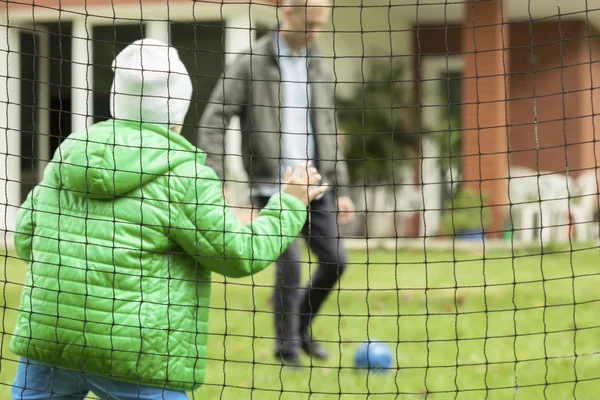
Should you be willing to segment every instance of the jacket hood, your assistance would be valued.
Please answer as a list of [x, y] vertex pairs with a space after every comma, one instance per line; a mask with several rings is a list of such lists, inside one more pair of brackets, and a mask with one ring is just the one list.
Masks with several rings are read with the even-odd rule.
[[74, 191], [93, 198], [100, 198], [120, 196], [140, 187], [186, 161], [195, 161], [204, 164], [206, 155], [182, 136], [171, 131], [165, 126], [161, 125], [115, 120], [108, 120], [91, 126], [84, 132], [77, 132], [68, 136], [56, 151], [52, 161], [45, 173], [44, 180], [50, 179], [57, 182], [60, 188]]

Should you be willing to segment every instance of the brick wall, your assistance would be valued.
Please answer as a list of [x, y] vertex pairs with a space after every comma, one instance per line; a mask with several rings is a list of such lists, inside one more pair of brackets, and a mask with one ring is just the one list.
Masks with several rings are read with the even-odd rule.
[[525, 23], [511, 25], [510, 62], [509, 120], [510, 156], [511, 164], [542, 170], [560, 172], [590, 168], [592, 163], [593, 146], [591, 142], [591, 105], [589, 47], [588, 32], [584, 21], [551, 22]]
[[[507, 96], [508, 154], [510, 165], [521, 166], [547, 171], [564, 172], [567, 168], [575, 175], [598, 167], [600, 160], [600, 145], [596, 131], [600, 130], [600, 40], [598, 32], [591, 30], [583, 20], [534, 22], [526, 21], [505, 23], [503, 27], [507, 32], [506, 50], [507, 67]], [[419, 79], [419, 64], [426, 56], [465, 53], [473, 50], [465, 49], [461, 38], [465, 31], [460, 25], [446, 26], [428, 26], [415, 27], [413, 50], [414, 58], [413, 63], [415, 79]], [[490, 175], [484, 170], [493, 167], [489, 162], [482, 162], [480, 176]], [[479, 124], [486, 118], [480, 107]], [[487, 78], [480, 78], [478, 84], [482, 86]]]
[[[593, 143], [596, 130], [600, 130], [600, 43], [600, 35], [594, 31], [589, 32], [585, 21], [562, 21], [559, 28], [558, 21], [546, 22], [514, 22], [506, 25], [509, 35], [508, 106], [510, 164], [552, 171], [565, 171], [568, 164], [569, 169], [590, 169], [600, 161], [600, 143]], [[458, 26], [424, 26], [415, 32], [414, 47], [414, 77], [419, 80], [418, 59], [432, 55], [461, 53], [460, 39], [461, 31]], [[596, 118], [592, 121], [592, 111]], [[536, 129], [537, 133], [537, 147], [536, 151]]]

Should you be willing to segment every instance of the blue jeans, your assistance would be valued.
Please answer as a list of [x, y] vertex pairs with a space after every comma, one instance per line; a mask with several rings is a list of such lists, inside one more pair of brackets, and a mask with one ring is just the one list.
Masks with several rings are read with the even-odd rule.
[[77, 371], [66, 370], [39, 363], [21, 357], [11, 392], [12, 400], [43, 400], [47, 399], [58, 400], [67, 400], [84, 399], [90, 391], [103, 400], [190, 400], [184, 392], [155, 387], [141, 386], [104, 377], [84, 373]]

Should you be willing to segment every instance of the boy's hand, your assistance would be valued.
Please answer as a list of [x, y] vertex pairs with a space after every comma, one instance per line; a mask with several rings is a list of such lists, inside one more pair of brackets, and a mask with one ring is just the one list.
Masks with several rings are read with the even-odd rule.
[[306, 206], [314, 199], [323, 193], [328, 189], [327, 185], [316, 186], [322, 179], [316, 168], [310, 167], [311, 163], [309, 162], [300, 165], [294, 172], [289, 166], [285, 172], [283, 182], [282, 192], [290, 194], [300, 199]]

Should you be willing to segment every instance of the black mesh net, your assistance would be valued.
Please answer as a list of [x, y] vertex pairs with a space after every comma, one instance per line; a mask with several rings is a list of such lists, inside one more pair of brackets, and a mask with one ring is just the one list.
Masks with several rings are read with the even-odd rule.
[[594, 399], [600, 389], [597, 309], [599, 218], [596, 120], [600, 15], [595, 1], [505, 0], [371, 0], [151, 1], [131, 0], [7, 0], [0, 10], [0, 229], [2, 236], [2, 338], [0, 345], [0, 398], [199, 399]]

